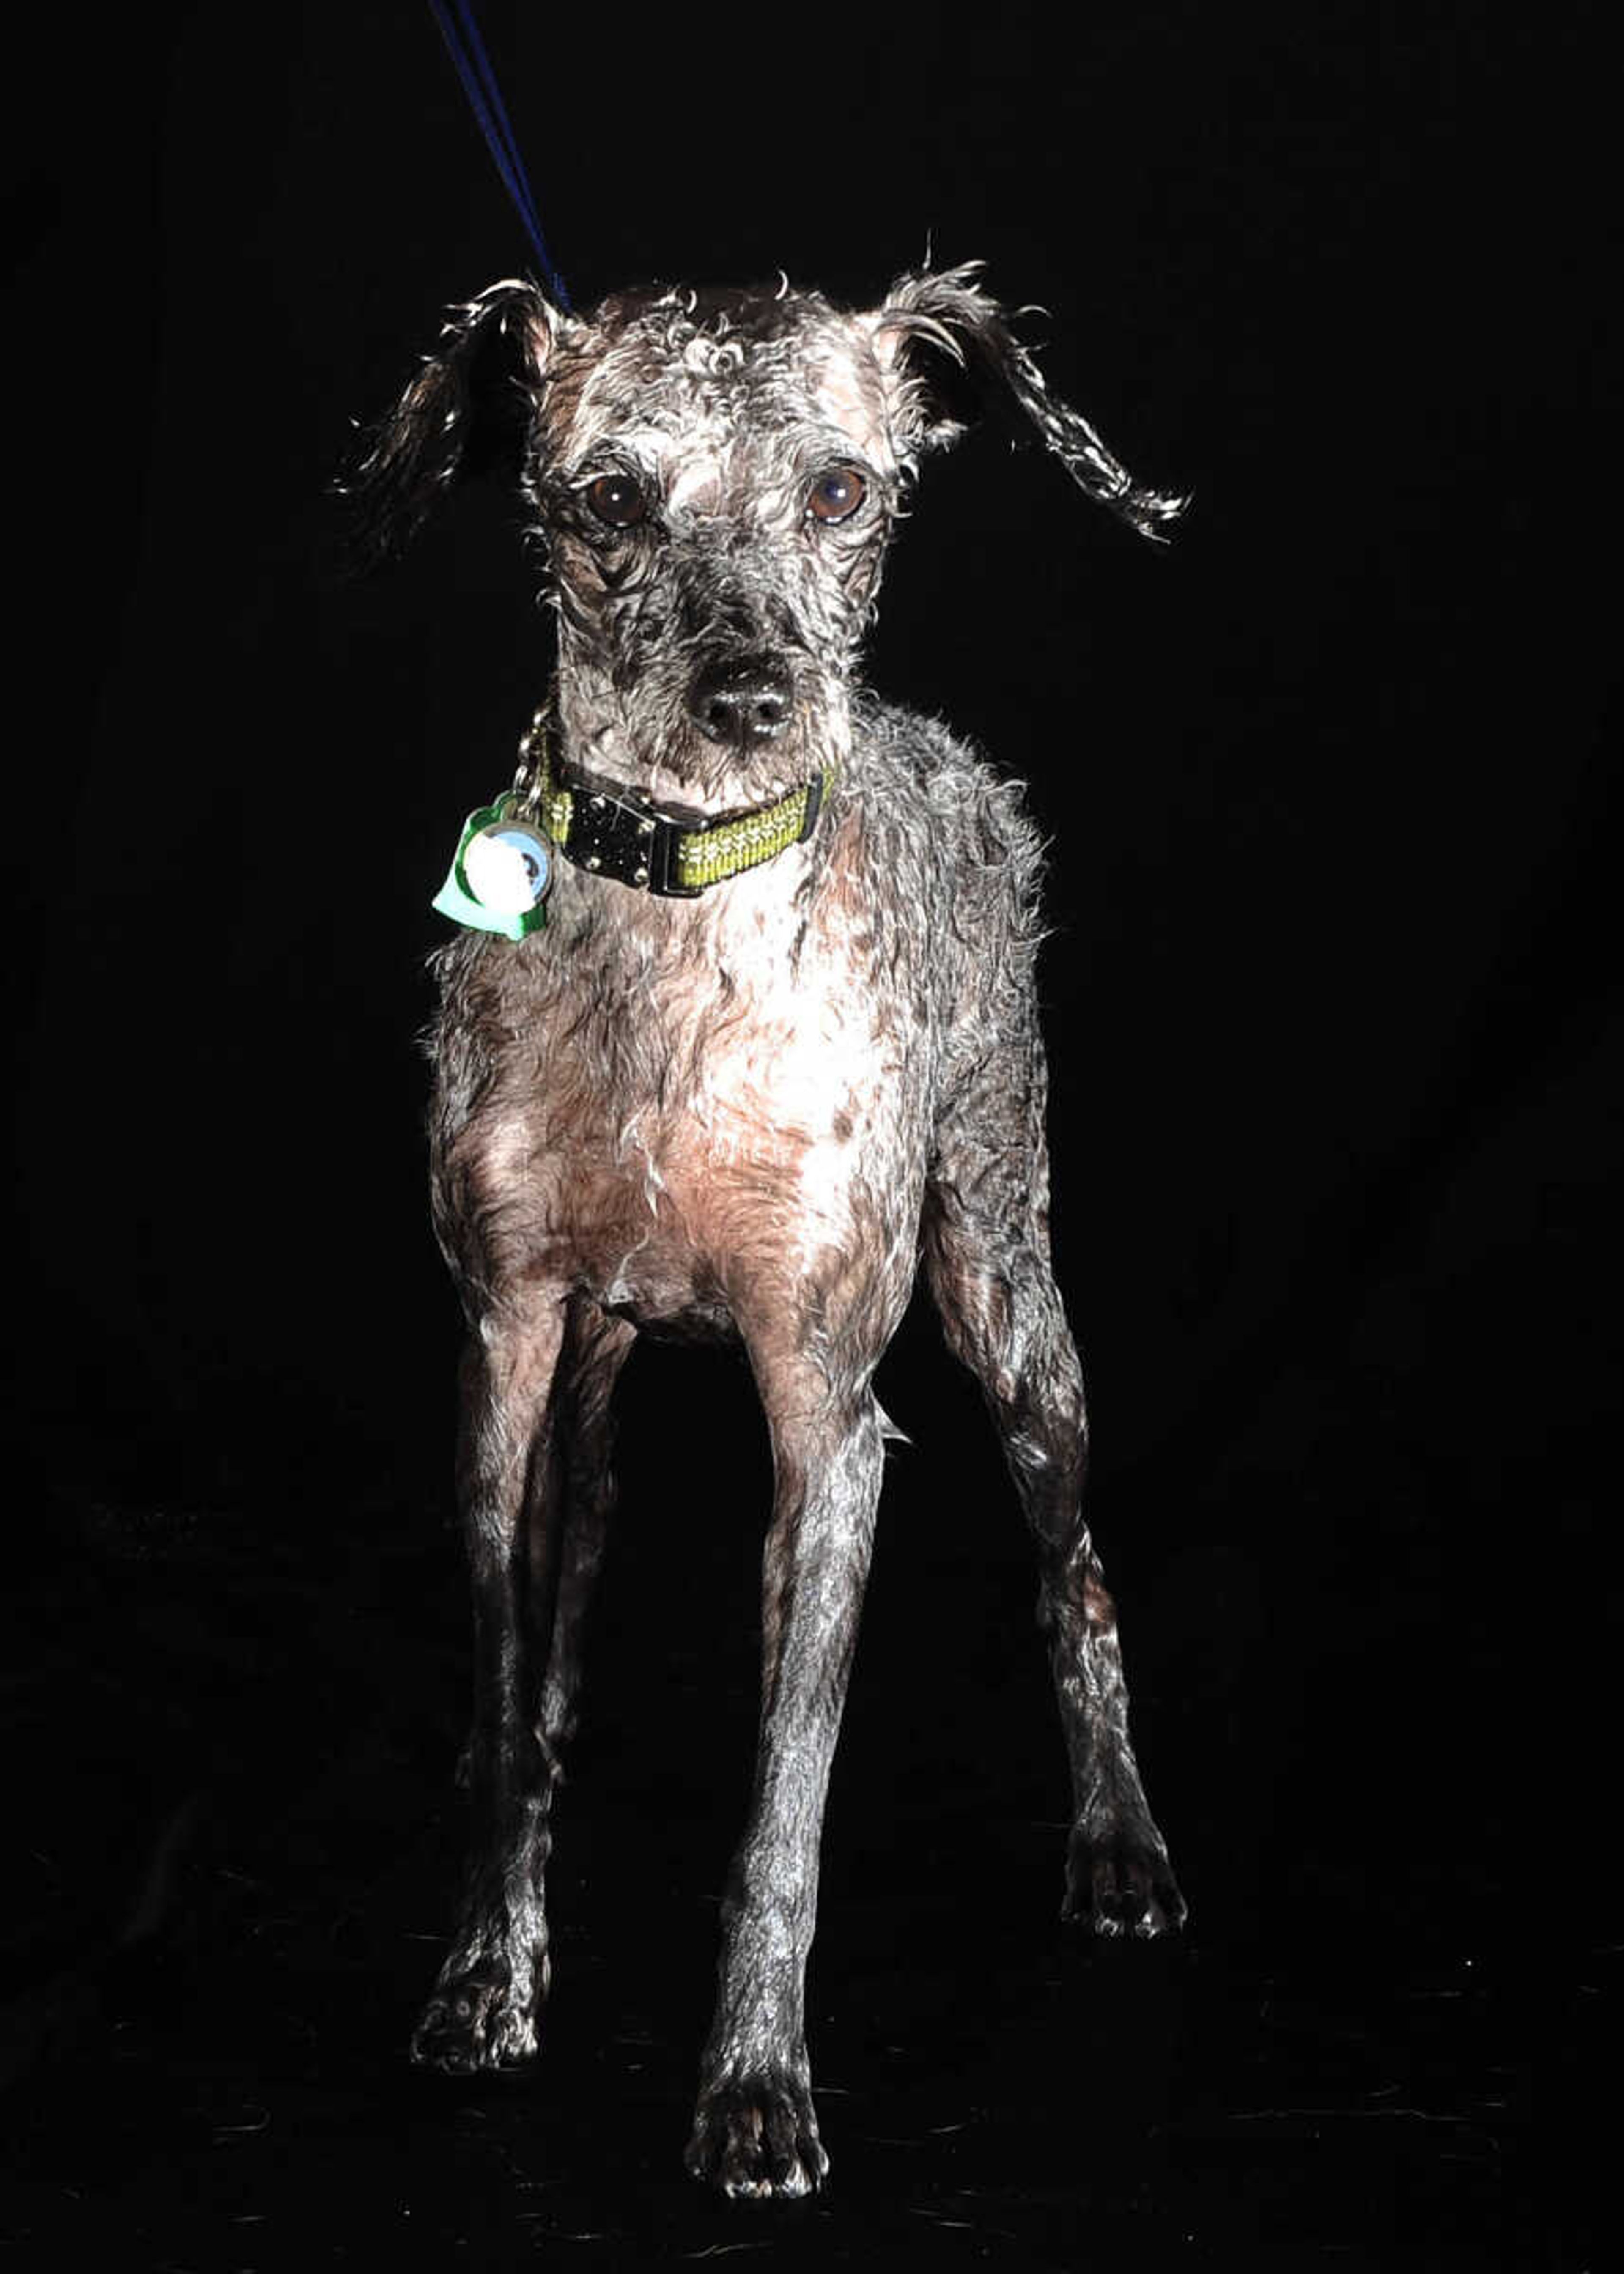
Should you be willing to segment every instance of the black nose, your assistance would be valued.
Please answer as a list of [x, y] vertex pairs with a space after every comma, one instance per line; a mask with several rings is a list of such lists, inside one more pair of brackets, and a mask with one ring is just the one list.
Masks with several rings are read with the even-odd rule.
[[688, 714], [708, 739], [744, 751], [778, 737], [788, 719], [792, 700], [792, 685], [787, 668], [768, 655], [754, 654], [717, 659], [702, 666], [692, 681], [688, 697]]

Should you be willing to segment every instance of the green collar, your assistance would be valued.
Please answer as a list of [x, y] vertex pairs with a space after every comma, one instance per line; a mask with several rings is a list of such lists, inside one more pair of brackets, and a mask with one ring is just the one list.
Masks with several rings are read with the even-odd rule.
[[574, 865], [660, 897], [696, 897], [710, 887], [763, 863], [813, 835], [834, 773], [827, 767], [798, 787], [761, 806], [710, 818], [660, 806], [634, 794], [615, 794], [584, 779], [551, 772], [545, 708], [538, 712], [521, 745], [521, 763], [515, 782], [518, 812], [533, 820]]

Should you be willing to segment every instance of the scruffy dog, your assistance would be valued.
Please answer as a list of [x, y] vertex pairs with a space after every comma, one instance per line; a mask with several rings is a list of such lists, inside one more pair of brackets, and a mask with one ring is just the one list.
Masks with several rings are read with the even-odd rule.
[[1016, 791], [935, 722], [883, 704], [855, 676], [887, 545], [922, 458], [960, 433], [952, 407], [966, 386], [1017, 410], [1086, 492], [1153, 537], [1182, 502], [1135, 486], [1086, 422], [1053, 397], [972, 267], [903, 275], [876, 310], [853, 314], [803, 290], [653, 290], [613, 296], [587, 317], [561, 313], [530, 282], [500, 282], [458, 312], [392, 415], [369, 437], [350, 484], [380, 544], [402, 537], [459, 477], [506, 456], [533, 511], [559, 627], [558, 671], [502, 816], [523, 825], [551, 891], [523, 937], [469, 929], [441, 952], [432, 1134], [434, 1224], [467, 1316], [459, 1480], [474, 1597], [473, 1847], [459, 1926], [413, 2042], [417, 2060], [456, 2072], [505, 2067], [532, 2057], [549, 1969], [543, 1888], [551, 1796], [575, 1718], [583, 1618], [612, 1510], [610, 1393], [636, 1333], [720, 1336], [743, 1344], [769, 1423], [777, 1484], [764, 1554], [762, 1712], [753, 1802], [724, 1900], [718, 2003], [703, 2058], [688, 2170], [733, 2195], [802, 2195], [824, 2176], [802, 2026], [824, 1800], [870, 1554], [887, 1425], [870, 1387], [922, 1261], [951, 1347], [980, 1382], [1040, 1553], [1041, 1607], [1075, 1791], [1066, 1906], [1106, 1935], [1176, 1929], [1184, 1910], [1132, 1757], [1115, 1615], [1081, 1512], [1086, 1445], [1083, 1382], [1049, 1261], [1043, 1058], [1034, 994], [1040, 850]]

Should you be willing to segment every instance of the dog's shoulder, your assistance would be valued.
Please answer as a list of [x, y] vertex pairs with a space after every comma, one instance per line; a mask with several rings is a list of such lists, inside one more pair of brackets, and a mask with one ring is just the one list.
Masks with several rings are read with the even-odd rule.
[[876, 866], [886, 871], [891, 890], [910, 894], [924, 907], [944, 894], [955, 910], [1036, 943], [1044, 845], [1028, 810], [1023, 786], [938, 719], [865, 696], [853, 708], [853, 746], [847, 794], [861, 808], [863, 832]]

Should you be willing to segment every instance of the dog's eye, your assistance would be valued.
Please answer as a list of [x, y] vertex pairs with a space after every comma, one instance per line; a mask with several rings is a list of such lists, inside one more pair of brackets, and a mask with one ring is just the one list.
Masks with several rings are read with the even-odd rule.
[[853, 468], [838, 466], [819, 476], [810, 489], [807, 508], [813, 518], [826, 524], [843, 521], [854, 513], [863, 501], [867, 486], [861, 476]]
[[645, 518], [646, 504], [643, 493], [635, 480], [622, 474], [606, 474], [595, 478], [586, 488], [585, 496], [590, 508], [598, 518], [612, 527], [623, 528], [634, 525]]

